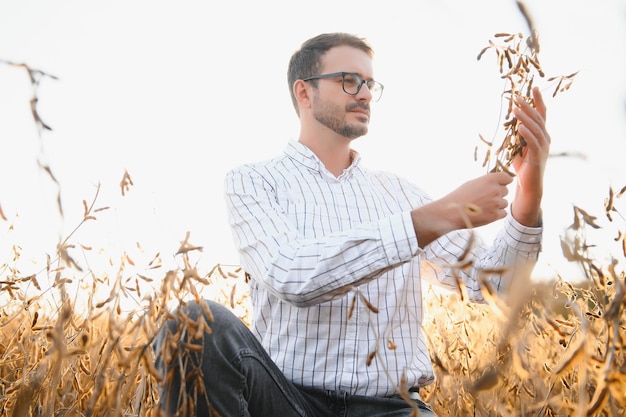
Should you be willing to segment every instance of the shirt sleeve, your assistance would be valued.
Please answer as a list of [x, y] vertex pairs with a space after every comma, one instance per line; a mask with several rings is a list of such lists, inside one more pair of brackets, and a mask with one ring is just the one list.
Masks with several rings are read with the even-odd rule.
[[425, 280], [451, 289], [459, 293], [465, 293], [471, 301], [485, 302], [483, 291], [488, 287], [499, 294], [506, 294], [515, 280], [525, 281], [529, 279], [540, 253], [543, 227], [528, 227], [520, 224], [509, 214], [505, 219], [502, 227], [491, 245], [486, 245], [472, 230], [459, 230], [443, 236], [429, 245], [423, 255], [421, 271]]
[[330, 300], [346, 293], [354, 287], [370, 281], [391, 268], [411, 260], [420, 252], [410, 216], [407, 212], [402, 212], [340, 232], [331, 233], [315, 238], [303, 238], [289, 220], [278, 202], [273, 183], [252, 167], [231, 170], [225, 178], [225, 199], [234, 241], [240, 253], [242, 267], [264, 288], [278, 298], [297, 306], [309, 306]]

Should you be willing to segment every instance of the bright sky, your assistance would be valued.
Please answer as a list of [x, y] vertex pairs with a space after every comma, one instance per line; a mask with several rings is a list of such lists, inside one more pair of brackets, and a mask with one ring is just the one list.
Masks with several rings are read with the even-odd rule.
[[[112, 207], [79, 230], [74, 242], [108, 250], [135, 253], [139, 241], [148, 260], [158, 251], [168, 262], [189, 230], [191, 243], [203, 246], [202, 263], [238, 264], [227, 222], [222, 193], [222, 180], [229, 167], [279, 154], [289, 139], [297, 139], [298, 125], [285, 82], [288, 57], [306, 38], [327, 31], [347, 31], [367, 38], [376, 50], [375, 74], [386, 87], [382, 100], [374, 105], [369, 135], [354, 142], [368, 166], [396, 171], [437, 197], [485, 171], [472, 158], [479, 134], [498, 139], [500, 95], [503, 89], [493, 53], [477, 61], [476, 56], [496, 32], [529, 32], [513, 0], [429, 0], [402, 2], [320, 0], [306, 3], [274, 1], [99, 1], [0, 0], [0, 60], [25, 63], [60, 78], [43, 80], [39, 92], [41, 117], [54, 128], [39, 140], [30, 115], [30, 83], [23, 69], [0, 65], [0, 204], [9, 222], [0, 221], [0, 256], [8, 260], [12, 243], [22, 245], [26, 261], [53, 252], [59, 237], [73, 229], [83, 216], [82, 200], [92, 201], [97, 183], [102, 185], [97, 205]], [[544, 211], [546, 229], [544, 252], [535, 275], [548, 276], [560, 271], [567, 278], [577, 273], [562, 259], [558, 237], [572, 221], [574, 204], [602, 217], [602, 202], [610, 187], [626, 186], [626, 0], [530, 0], [526, 2], [540, 35], [542, 66], [549, 77], [580, 71], [570, 91], [551, 99], [553, 85], [538, 81], [545, 90], [553, 152], [582, 153], [586, 158], [553, 158], [548, 166]], [[56, 185], [37, 167], [37, 159], [49, 165], [60, 185], [65, 217], [61, 220], [55, 209]], [[119, 184], [126, 169], [135, 184], [122, 198]]]

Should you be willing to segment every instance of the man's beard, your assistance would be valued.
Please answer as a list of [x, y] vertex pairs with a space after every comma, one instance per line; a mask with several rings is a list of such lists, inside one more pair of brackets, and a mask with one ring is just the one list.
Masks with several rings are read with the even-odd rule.
[[351, 107], [353, 108], [358, 107], [368, 109], [370, 108], [366, 105], [360, 104], [349, 106], [344, 109], [340, 108], [339, 106], [329, 102], [320, 102], [318, 97], [317, 101], [318, 105], [314, 106], [313, 111], [313, 115], [318, 122], [330, 129], [336, 133], [349, 139], [355, 139], [368, 133], [368, 129], [367, 125], [359, 124], [351, 124], [347, 122], [345, 116]]

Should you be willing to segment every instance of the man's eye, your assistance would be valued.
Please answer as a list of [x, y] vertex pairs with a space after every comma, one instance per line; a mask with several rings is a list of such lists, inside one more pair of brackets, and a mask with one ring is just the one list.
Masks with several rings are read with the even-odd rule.
[[359, 78], [353, 75], [347, 74], [344, 77], [344, 84], [349, 85], [355, 85], [359, 84], [360, 80]]

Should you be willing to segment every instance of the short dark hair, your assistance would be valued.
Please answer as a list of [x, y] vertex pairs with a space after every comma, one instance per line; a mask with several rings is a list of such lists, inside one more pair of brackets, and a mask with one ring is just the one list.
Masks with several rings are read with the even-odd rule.
[[349, 46], [359, 49], [363, 51], [373, 58], [374, 52], [371, 46], [367, 43], [365, 39], [352, 34], [340, 32], [321, 34], [309, 39], [302, 44], [299, 50], [293, 53], [289, 62], [288, 71], [288, 85], [293, 105], [298, 113], [297, 101], [293, 92], [293, 85], [296, 80], [320, 74], [321, 59], [328, 50], [338, 46]]

